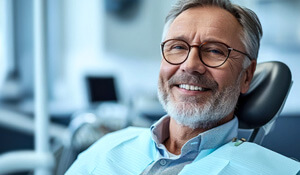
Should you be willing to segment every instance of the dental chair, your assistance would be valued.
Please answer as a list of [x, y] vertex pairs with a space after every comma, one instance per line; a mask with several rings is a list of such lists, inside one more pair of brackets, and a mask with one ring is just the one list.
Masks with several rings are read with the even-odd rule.
[[276, 120], [280, 114], [283, 108], [289, 93], [289, 91], [292, 85], [292, 77], [291, 72], [287, 65], [281, 62], [274, 61], [270, 62], [266, 62], [257, 64], [256, 70], [248, 92], [240, 96], [238, 102], [237, 107], [235, 113], [239, 120], [239, 129], [246, 130], [253, 130], [248, 140], [249, 142], [253, 142], [261, 145], [264, 138], [270, 131], [274, 125]]

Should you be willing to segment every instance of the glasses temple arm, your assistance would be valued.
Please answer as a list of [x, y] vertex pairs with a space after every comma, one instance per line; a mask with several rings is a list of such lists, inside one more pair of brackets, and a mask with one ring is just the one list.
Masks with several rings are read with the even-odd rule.
[[229, 48], [229, 49], [240, 53], [248, 57], [250, 59], [248, 60], [253, 60], [250, 55], [241, 51], [237, 50], [233, 48]]

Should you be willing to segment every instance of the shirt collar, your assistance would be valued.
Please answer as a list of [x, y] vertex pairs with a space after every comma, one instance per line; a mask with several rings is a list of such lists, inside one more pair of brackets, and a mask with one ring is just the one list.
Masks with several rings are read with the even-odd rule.
[[[201, 150], [208, 149], [217, 148], [225, 144], [237, 136], [238, 130], [238, 120], [235, 116], [232, 120], [226, 123], [219, 126], [206, 131], [191, 139], [187, 142], [186, 142], [182, 148], [181, 153], [181, 154], [185, 154], [191, 151], [195, 151], [200, 152]], [[169, 136], [169, 129], [170, 117], [166, 115], [166, 116], [162, 117], [161, 119], [151, 126], [151, 134], [157, 148], [163, 156], [167, 154], [166, 149], [163, 143]]]

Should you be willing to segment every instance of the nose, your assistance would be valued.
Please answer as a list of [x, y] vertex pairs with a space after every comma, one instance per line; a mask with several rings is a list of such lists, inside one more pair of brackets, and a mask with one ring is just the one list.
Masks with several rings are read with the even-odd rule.
[[180, 69], [183, 71], [187, 72], [191, 74], [196, 73], [204, 74], [206, 71], [206, 67], [202, 62], [200, 59], [198, 51], [199, 48], [197, 47], [191, 47], [191, 48], [190, 52], [186, 61], [180, 65]]

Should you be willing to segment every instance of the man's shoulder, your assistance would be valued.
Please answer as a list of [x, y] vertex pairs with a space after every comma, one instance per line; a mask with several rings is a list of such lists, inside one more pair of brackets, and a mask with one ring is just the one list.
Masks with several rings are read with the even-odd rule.
[[300, 162], [296, 161], [278, 153], [257, 144], [250, 142], [244, 142], [240, 144], [236, 144], [236, 142], [230, 142], [217, 149], [214, 153], [214, 154], [219, 155], [223, 157], [229, 157], [245, 159], [259, 159], [261, 160], [265, 158], [269, 160], [270, 162], [271, 158], [275, 161], [279, 160], [283, 160], [288, 162], [292, 162], [300, 165]]
[[[76, 161], [75, 161], [66, 174], [90, 174], [97, 169], [100, 164], [103, 168], [104, 167], [108, 166], [107, 158], [112, 158], [107, 155], [112, 152], [116, 152], [118, 146], [122, 145], [122, 146], [126, 145], [127, 147], [135, 146], [131, 144], [127, 145], [123, 143], [129, 143], [129, 141], [134, 141], [130, 143], [136, 143], [138, 138], [146, 136], [146, 139], [149, 139], [150, 133], [149, 128], [129, 127], [124, 129], [114, 132], [107, 134], [96, 142], [86, 150], [80, 154]], [[122, 149], [121, 151], [117, 151], [117, 153], [125, 151]]]
[[254, 175], [262, 174], [267, 175], [295, 174], [300, 171], [300, 163], [294, 160], [279, 154], [273, 151], [256, 144], [248, 142], [245, 142], [239, 145], [234, 142], [229, 142], [214, 151], [210, 154], [203, 158], [199, 159], [190, 165], [185, 167], [181, 173], [182, 174], [196, 174], [194, 173], [200, 171], [204, 174], [216, 174], [229, 175], [233, 174]]
[[282, 173], [291, 172], [298, 172], [300, 168], [300, 162], [294, 160], [278, 153], [257, 144], [249, 142], [245, 142], [237, 146], [236, 142], [230, 142], [216, 150], [212, 156], [220, 158], [227, 159], [231, 162], [237, 163], [241, 165], [246, 166], [251, 169], [254, 169], [263, 171], [268, 169], [272, 169], [277, 171], [282, 171]]
[[225, 144], [215, 151], [217, 153], [228, 154], [232, 154], [239, 153], [242, 155], [251, 155], [255, 156], [254, 153], [262, 153], [262, 155], [274, 156], [282, 158], [285, 158], [290, 159], [286, 157], [265, 147], [262, 146], [255, 143], [249, 142], [240, 142], [240, 144], [238, 144], [235, 142], [230, 142], [226, 144]]
[[117, 131], [107, 134], [96, 142], [91, 148], [96, 147], [101, 147], [101, 149], [109, 149], [114, 147], [122, 143], [140, 136], [142, 134], [150, 134], [149, 128], [133, 127], [130, 127]]

